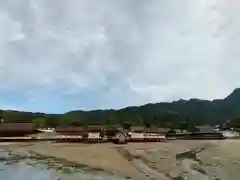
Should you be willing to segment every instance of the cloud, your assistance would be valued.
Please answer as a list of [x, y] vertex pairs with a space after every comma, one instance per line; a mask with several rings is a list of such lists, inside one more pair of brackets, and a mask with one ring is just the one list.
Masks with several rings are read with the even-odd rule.
[[73, 109], [118, 108], [130, 105], [137, 105], [151, 102], [168, 101], [183, 98], [197, 97], [206, 99], [221, 98], [227, 95], [234, 88], [240, 85], [239, 78], [239, 41], [240, 25], [238, 8], [240, 4], [237, 0], [228, 1], [206, 0], [199, 1], [185, 0], [181, 1], [153, 0], [148, 1], [140, 0], [124, 0], [120, 1], [104, 0], [99, 1], [89, 0], [74, 0], [70, 1], [60, 0], [25, 0], [18, 2], [11, 0], [2, 0], [0, 8], [0, 71], [0, 90], [3, 101], [1, 107], [17, 107], [28, 110], [41, 111], [61, 112]]

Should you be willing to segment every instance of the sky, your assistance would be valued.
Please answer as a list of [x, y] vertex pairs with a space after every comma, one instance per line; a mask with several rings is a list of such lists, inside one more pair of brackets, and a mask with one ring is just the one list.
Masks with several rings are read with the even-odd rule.
[[73, 0], [0, 0], [0, 108], [38, 112], [57, 113], [62, 113], [72, 110], [110, 109], [143, 104], [193, 98], [212, 99], [225, 97], [235, 88], [240, 87], [240, 19], [240, 0], [201, 0], [195, 1], [189, 0]]

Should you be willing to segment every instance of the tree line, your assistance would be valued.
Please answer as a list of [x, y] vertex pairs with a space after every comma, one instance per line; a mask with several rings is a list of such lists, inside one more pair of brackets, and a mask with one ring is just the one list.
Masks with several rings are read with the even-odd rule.
[[15, 111], [7, 111], [1, 110], [0, 113], [5, 122], [34, 122], [37, 127], [55, 127], [60, 126], [64, 127], [69, 126], [104, 125], [118, 125], [128, 129], [131, 126], [145, 126], [149, 127], [153, 125], [161, 127], [184, 129], [198, 125], [219, 125], [224, 124], [228, 119], [228, 127], [240, 127], [240, 89], [236, 89], [228, 96], [224, 99], [210, 101], [195, 99], [185, 100], [181, 100], [170, 103], [164, 103], [148, 104], [141, 106], [124, 108], [119, 110], [104, 110], [82, 111], [73, 111], [62, 114], [50, 114]]

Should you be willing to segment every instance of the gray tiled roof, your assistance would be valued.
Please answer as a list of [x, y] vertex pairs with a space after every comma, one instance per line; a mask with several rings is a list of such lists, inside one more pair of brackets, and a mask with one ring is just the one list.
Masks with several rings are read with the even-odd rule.
[[201, 133], [215, 133], [216, 132], [212, 127], [208, 126], [197, 126], [195, 127], [200, 130], [198, 131]]

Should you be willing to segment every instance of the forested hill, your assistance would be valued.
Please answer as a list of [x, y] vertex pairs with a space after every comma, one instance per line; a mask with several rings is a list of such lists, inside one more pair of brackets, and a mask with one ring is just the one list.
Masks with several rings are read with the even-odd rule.
[[39, 127], [50, 126], [54, 127], [56, 126], [85, 125], [91, 124], [98, 125], [96, 124], [113, 125], [121, 125], [125, 127], [132, 125], [158, 125], [164, 127], [171, 127], [180, 128], [187, 125], [218, 124], [225, 122], [226, 120], [240, 117], [240, 89], [235, 89], [231, 94], [224, 99], [211, 101], [196, 99], [175, 101], [171, 103], [164, 103], [148, 104], [137, 107], [129, 107], [118, 110], [106, 110], [84, 111], [73, 111], [63, 114], [51, 114], [35, 113], [15, 111], [1, 111], [1, 114], [5, 122], [27, 122], [34, 121]]

